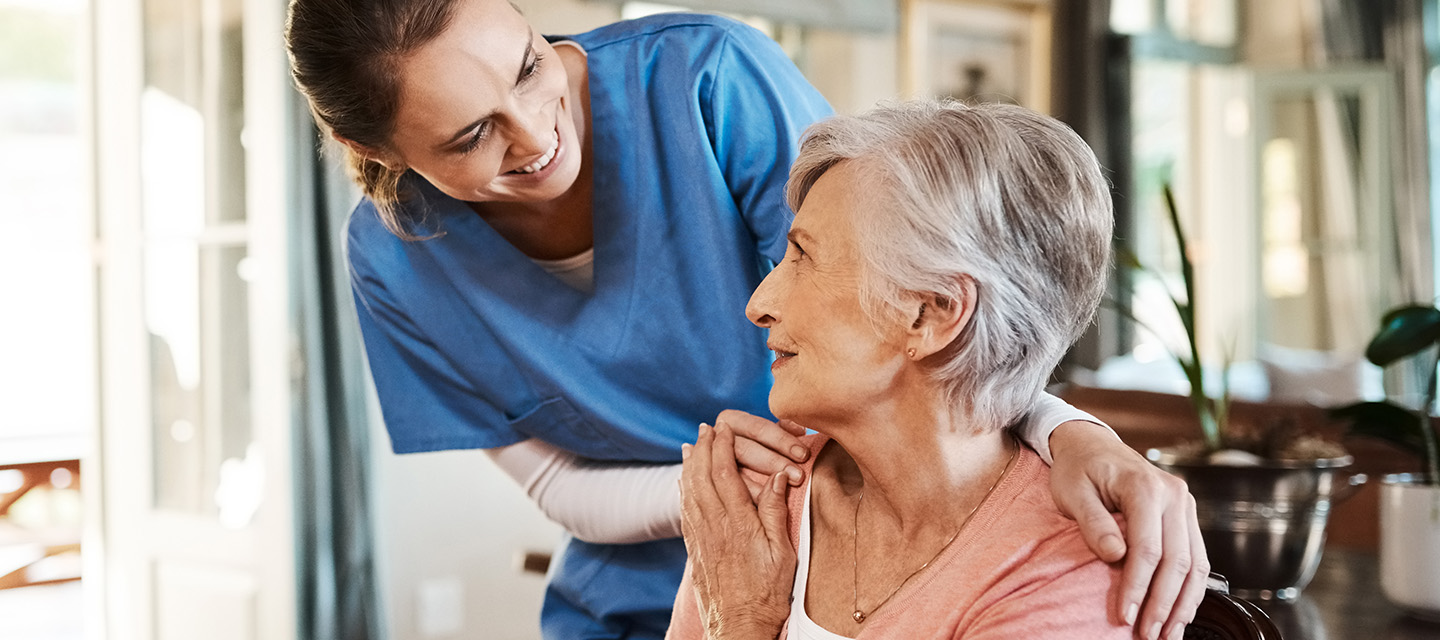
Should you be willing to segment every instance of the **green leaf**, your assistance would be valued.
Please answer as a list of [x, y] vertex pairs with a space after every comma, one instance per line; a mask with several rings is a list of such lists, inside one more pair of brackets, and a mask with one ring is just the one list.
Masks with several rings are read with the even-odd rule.
[[1132, 270], [1143, 271], [1147, 270], [1134, 252], [1125, 247], [1120, 247], [1115, 250], [1115, 257], [1118, 265]]
[[1416, 414], [1404, 408], [1389, 402], [1364, 402], [1330, 410], [1330, 417], [1350, 422], [1349, 435], [1376, 438], [1388, 442], [1424, 458], [1426, 449], [1420, 419]]
[[1411, 305], [1394, 309], [1386, 313], [1381, 323], [1381, 328], [1368, 345], [1366, 351], [1366, 358], [1378, 366], [1386, 366], [1398, 360], [1422, 351], [1440, 340], [1440, 310], [1433, 306]]

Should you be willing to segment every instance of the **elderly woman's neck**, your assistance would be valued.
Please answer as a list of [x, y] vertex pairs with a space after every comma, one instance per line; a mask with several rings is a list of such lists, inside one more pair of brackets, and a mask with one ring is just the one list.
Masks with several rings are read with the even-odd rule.
[[897, 405], [893, 410], [869, 412], [855, 421], [833, 425], [832, 429], [822, 429], [840, 444], [845, 455], [834, 456], [827, 462], [844, 493], [864, 492], [866, 509], [884, 510], [905, 529], [910, 522], [922, 527], [951, 518], [936, 518], [938, 510], [969, 511], [999, 479], [1017, 446], [1006, 431], [992, 427], [979, 427], [963, 419], [957, 411], [936, 403]]

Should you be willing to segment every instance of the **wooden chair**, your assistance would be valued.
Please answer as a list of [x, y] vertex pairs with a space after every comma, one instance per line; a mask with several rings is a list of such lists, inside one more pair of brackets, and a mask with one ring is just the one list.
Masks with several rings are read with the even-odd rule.
[[1228, 594], [1228, 583], [1221, 575], [1211, 573], [1206, 594], [1196, 612], [1195, 620], [1185, 629], [1183, 636], [1184, 640], [1281, 640], [1280, 632], [1268, 616], [1254, 604]]

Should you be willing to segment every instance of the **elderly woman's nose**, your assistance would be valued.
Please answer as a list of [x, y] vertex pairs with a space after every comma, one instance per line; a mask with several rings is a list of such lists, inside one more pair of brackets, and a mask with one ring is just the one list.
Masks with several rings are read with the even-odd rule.
[[774, 295], [778, 287], [773, 270], [757, 288], [748, 301], [746, 308], [746, 316], [753, 323], [761, 327], [769, 327], [775, 322], [775, 316]]

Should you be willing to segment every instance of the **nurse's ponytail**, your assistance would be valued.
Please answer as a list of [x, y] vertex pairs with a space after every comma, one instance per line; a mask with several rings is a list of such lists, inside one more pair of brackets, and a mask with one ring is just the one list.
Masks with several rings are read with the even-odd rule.
[[[399, 64], [406, 55], [440, 35], [449, 23], [456, 0], [291, 0], [285, 33], [292, 73], [298, 89], [307, 97], [314, 118], [325, 134], [333, 134], [367, 148], [387, 150], [392, 135], [399, 101]], [[404, 239], [419, 239], [408, 230], [409, 222], [399, 204], [407, 198], [407, 170], [389, 168], [346, 147], [344, 151], [348, 172], [374, 204], [386, 228]]]

